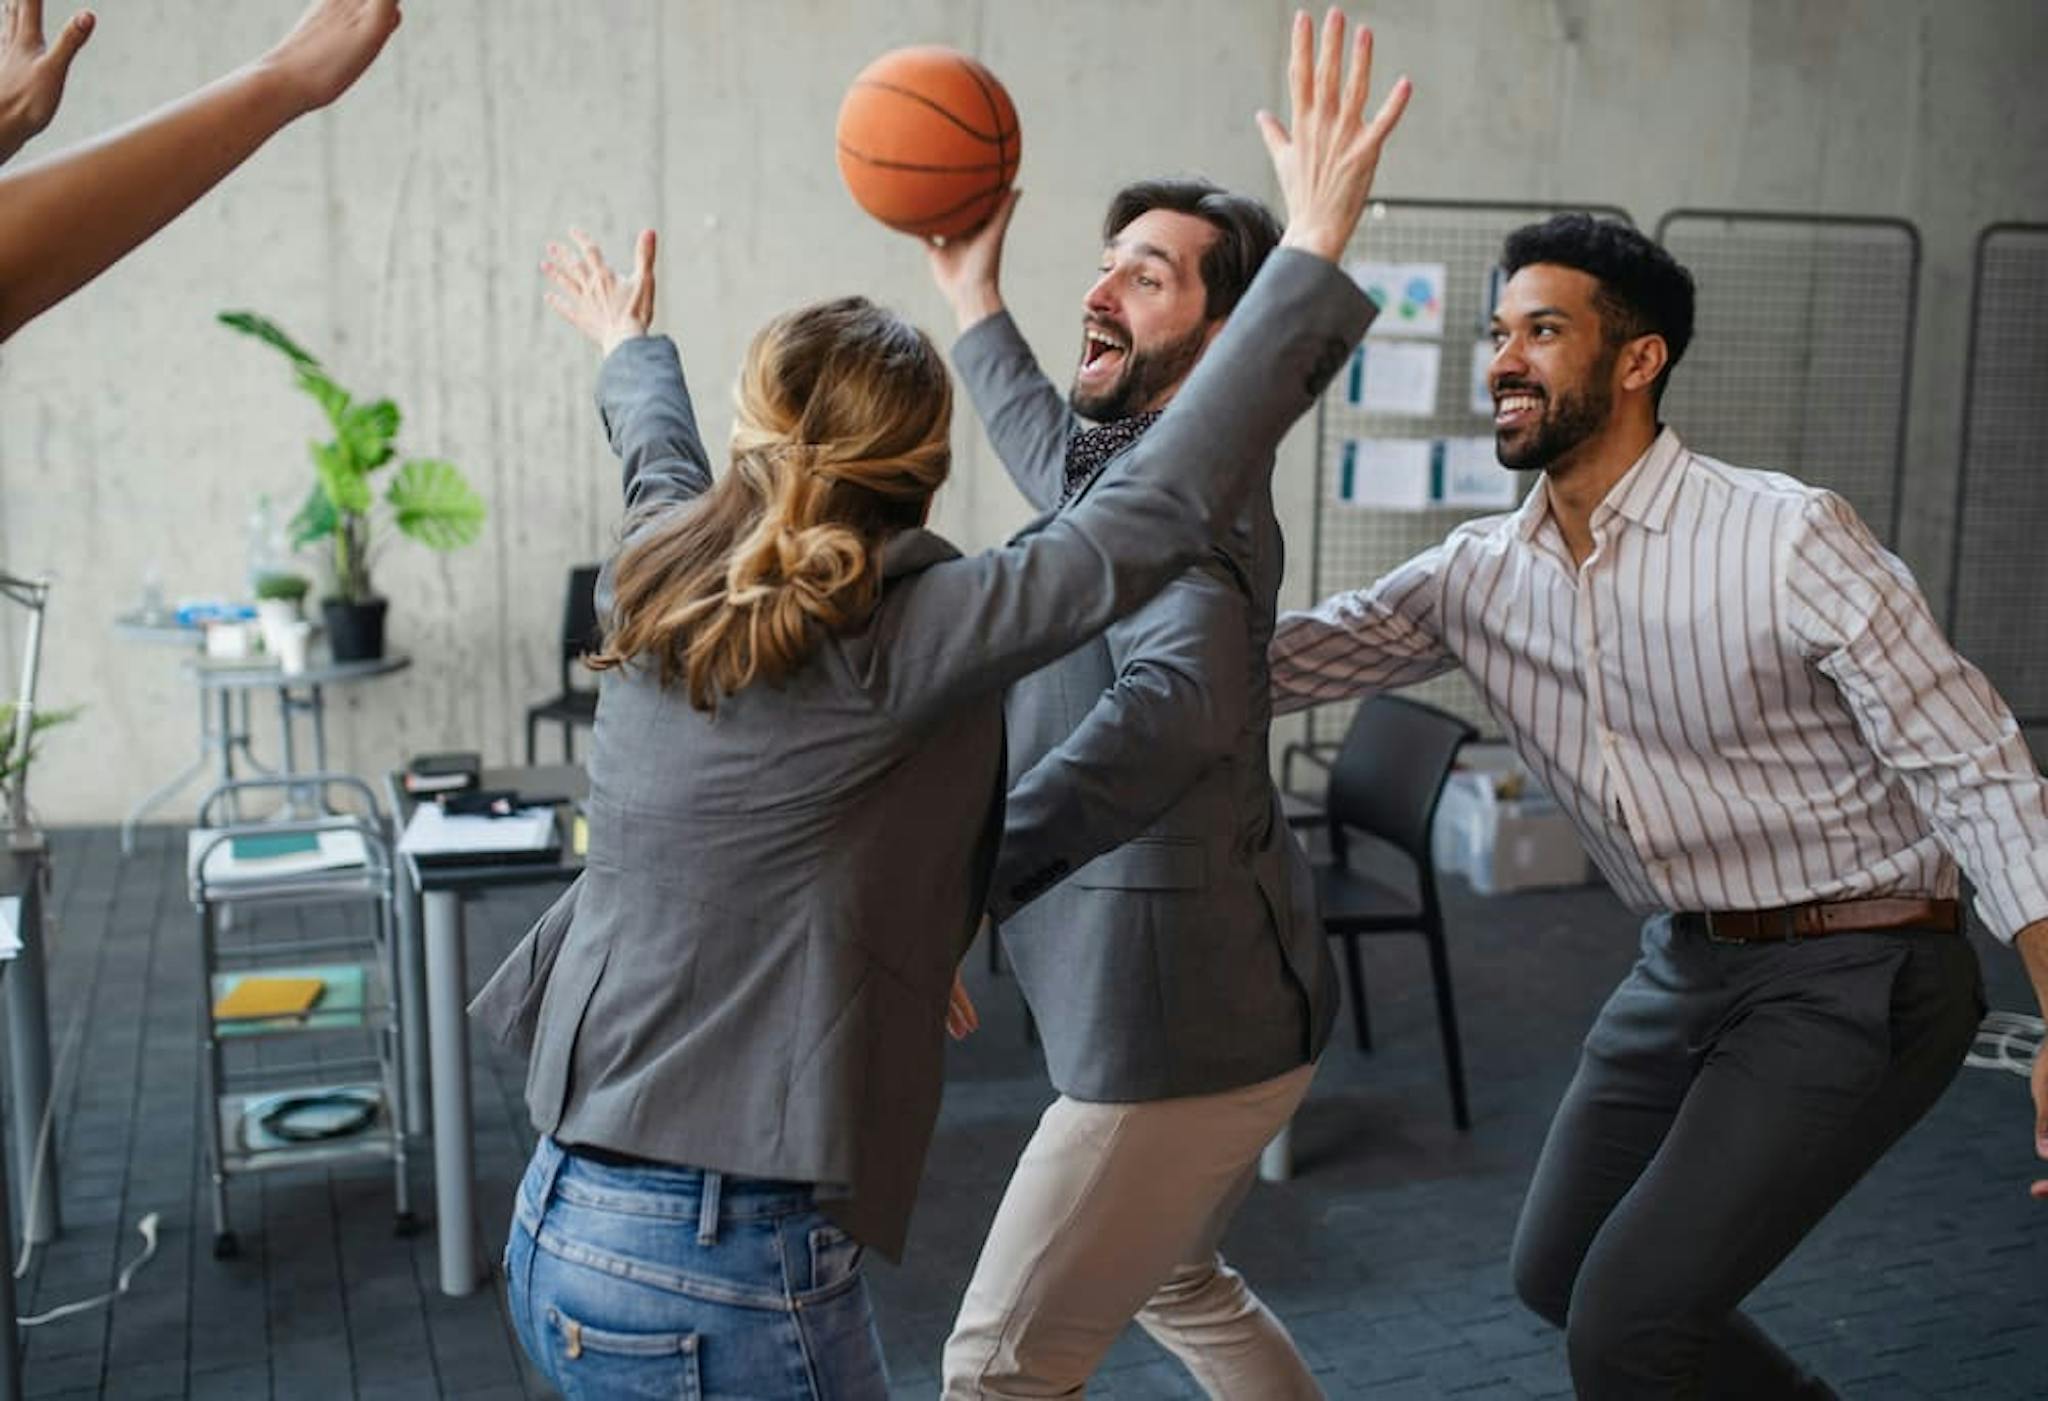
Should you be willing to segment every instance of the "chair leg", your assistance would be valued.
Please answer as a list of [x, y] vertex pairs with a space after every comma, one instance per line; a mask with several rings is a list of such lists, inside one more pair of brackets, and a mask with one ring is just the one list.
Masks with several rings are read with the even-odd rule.
[[570, 765], [574, 764], [574, 739], [575, 727], [573, 721], [565, 720], [561, 722], [564, 763]]
[[1356, 934], [1339, 935], [1344, 950], [1349, 992], [1357, 1043], [1361, 1052], [1371, 1052], [1372, 1044], [1369, 1013]]
[[525, 761], [527, 767], [534, 767], [537, 762], [537, 733], [538, 719], [529, 713], [526, 724]]
[[1454, 1122], [1459, 1130], [1469, 1130], [1470, 1122], [1461, 1044], [1454, 1005], [1446, 942], [1440, 922], [1432, 922], [1423, 932], [1428, 944], [1445, 1062], [1452, 1102]]

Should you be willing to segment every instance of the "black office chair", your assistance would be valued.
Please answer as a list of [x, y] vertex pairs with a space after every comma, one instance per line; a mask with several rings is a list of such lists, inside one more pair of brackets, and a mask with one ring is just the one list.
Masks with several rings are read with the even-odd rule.
[[564, 762], [573, 762], [575, 728], [594, 724], [597, 690], [575, 687], [572, 676], [582, 657], [598, 648], [600, 637], [594, 596], [599, 567], [583, 565], [570, 571], [560, 639], [560, 694], [528, 708], [526, 715], [526, 764], [530, 767], [537, 763], [537, 731], [543, 721], [561, 724]]
[[[1477, 731], [1462, 720], [1425, 704], [1380, 694], [1361, 703], [1335, 756], [1325, 758], [1304, 747], [1291, 747], [1282, 764], [1297, 752], [1327, 767], [1330, 774], [1319, 819], [1327, 824], [1331, 861], [1315, 865], [1317, 892], [1327, 933], [1342, 940], [1356, 1037], [1361, 1050], [1371, 1050], [1370, 1021], [1357, 945], [1359, 936], [1388, 933], [1419, 933], [1428, 947], [1455, 1125], [1470, 1128], [1462, 1055], [1431, 847], [1431, 830], [1438, 801], [1460, 746], [1477, 737]], [[1348, 831], [1363, 832], [1402, 853], [1413, 867], [1413, 890], [1403, 890], [1350, 868]]]

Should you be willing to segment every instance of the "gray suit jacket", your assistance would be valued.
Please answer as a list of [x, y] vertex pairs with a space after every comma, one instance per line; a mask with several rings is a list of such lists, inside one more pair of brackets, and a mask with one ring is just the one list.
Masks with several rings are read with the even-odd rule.
[[[1276, 257], [1167, 417], [1072, 511], [1022, 543], [967, 559], [922, 530], [888, 544], [881, 601], [861, 628], [829, 639], [783, 686], [754, 685], [704, 715], [638, 667], [604, 674], [590, 756], [590, 846], [585, 877], [524, 940], [471, 1009], [506, 1040], [532, 1046], [526, 1097], [535, 1127], [562, 1139], [730, 1173], [818, 1183], [821, 1204], [854, 1237], [898, 1254], [940, 1097], [944, 1007], [952, 973], [984, 908], [1002, 809], [1001, 692], [1153, 596], [1206, 550], [1210, 521], [1233, 515], [1279, 436], [1305, 410], [1363, 332], [1368, 304], [1342, 272], [1311, 256]], [[656, 513], [684, 509], [712, 480], [672, 344], [644, 337], [618, 348], [600, 373], [599, 407], [624, 467], [627, 506]]]
[[[1320, 1055], [1335, 1017], [1336, 984], [1305, 858], [1280, 815], [1269, 768], [1268, 648], [1284, 564], [1282, 537], [1270, 503], [1270, 447], [1246, 507], [1207, 557], [1138, 611], [1012, 687], [1007, 700], [1009, 801], [990, 905], [1039, 1026], [1054, 1086], [1079, 1100], [1135, 1101], [1214, 1092], [1267, 1080]], [[1000, 455], [1023, 494], [1048, 514], [1018, 538], [1027, 539], [1090, 499], [1092, 480], [1060, 509], [1065, 444], [1077, 422], [1006, 315], [976, 325], [956, 345], [953, 358]]]

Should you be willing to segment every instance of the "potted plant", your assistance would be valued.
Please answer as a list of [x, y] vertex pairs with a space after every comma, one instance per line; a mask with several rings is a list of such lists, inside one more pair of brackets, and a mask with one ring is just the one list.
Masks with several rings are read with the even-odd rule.
[[274, 655], [280, 655], [284, 649], [282, 640], [287, 630], [303, 618], [303, 598], [309, 590], [309, 581], [303, 576], [292, 572], [273, 571], [259, 574], [254, 582], [255, 606], [266, 649]]
[[21, 786], [31, 761], [37, 752], [37, 738], [45, 731], [75, 719], [81, 711], [80, 707], [56, 710], [37, 709], [31, 712], [25, 727], [20, 724], [20, 713], [16, 701], [0, 701], [0, 797], [4, 797], [9, 833], [8, 846], [17, 849], [31, 847], [39, 840], [30, 823]]
[[388, 397], [361, 404], [335, 382], [320, 363], [269, 319], [240, 310], [218, 314], [222, 324], [275, 348], [292, 362], [297, 386], [320, 405], [333, 437], [308, 444], [317, 480], [290, 525], [293, 548], [326, 540], [332, 567], [333, 591], [321, 604], [331, 651], [337, 662], [381, 658], [387, 600], [374, 591], [369, 570], [384, 524], [436, 551], [451, 551], [476, 540], [485, 516], [484, 502], [453, 464], [437, 459], [407, 459], [398, 465], [379, 501], [371, 477], [393, 461], [401, 415]]

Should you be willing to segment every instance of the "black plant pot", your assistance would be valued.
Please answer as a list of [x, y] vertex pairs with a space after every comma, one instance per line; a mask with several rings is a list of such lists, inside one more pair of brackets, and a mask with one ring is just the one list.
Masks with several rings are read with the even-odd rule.
[[332, 599], [324, 600], [322, 606], [331, 655], [335, 662], [355, 662], [381, 659], [384, 653], [385, 622], [388, 600], [377, 598], [358, 603], [349, 603]]

